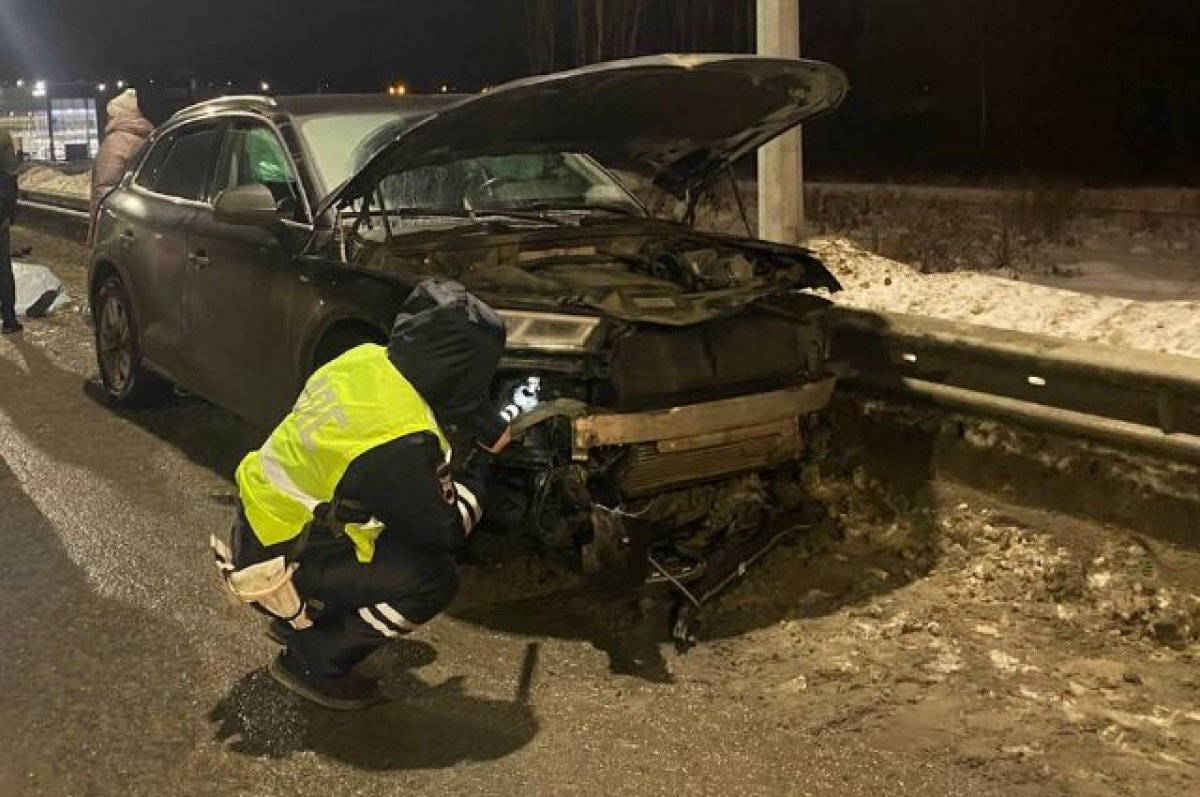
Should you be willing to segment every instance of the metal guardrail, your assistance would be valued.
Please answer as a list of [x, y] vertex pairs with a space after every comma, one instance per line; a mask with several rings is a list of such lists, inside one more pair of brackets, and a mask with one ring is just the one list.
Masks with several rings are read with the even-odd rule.
[[[1179, 460], [1200, 465], [1200, 359], [1139, 351], [916, 316], [835, 308], [832, 312], [833, 358], [846, 366], [844, 388], [932, 404], [948, 409]], [[26, 208], [87, 229], [86, 199], [25, 192], [21, 203]]]
[[87, 201], [80, 198], [26, 191], [22, 191], [18, 203], [22, 222], [39, 225], [47, 232], [79, 241], [86, 241], [89, 229], [90, 219]]
[[23, 198], [18, 201], [19, 207], [41, 213], [45, 213], [69, 219], [75, 219], [86, 225], [89, 221], [89, 213], [87, 209], [77, 209], [58, 203], [47, 202], [43, 199]]
[[1200, 360], [1068, 340], [909, 315], [865, 312], [838, 308], [833, 311], [833, 357], [846, 365], [846, 386], [861, 391], [900, 397], [1016, 424], [1200, 464]]

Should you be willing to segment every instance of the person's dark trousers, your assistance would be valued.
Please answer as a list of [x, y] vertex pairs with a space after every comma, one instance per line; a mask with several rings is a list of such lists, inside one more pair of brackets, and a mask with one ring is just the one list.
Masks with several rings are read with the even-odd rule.
[[[359, 563], [350, 539], [314, 535], [300, 559], [294, 583], [316, 619], [312, 627], [289, 635], [287, 650], [311, 675], [319, 677], [342, 677], [375, 650], [438, 616], [449, 604], [458, 590], [457, 568], [453, 556], [427, 554], [397, 543], [386, 531], [376, 541], [374, 557], [370, 563]], [[281, 555], [286, 546], [262, 548], [239, 506], [233, 534], [234, 560], [238, 568]]]
[[7, 227], [0, 231], [0, 322], [7, 324], [17, 323], [17, 316], [15, 310], [16, 292], [11, 258], [10, 231]]

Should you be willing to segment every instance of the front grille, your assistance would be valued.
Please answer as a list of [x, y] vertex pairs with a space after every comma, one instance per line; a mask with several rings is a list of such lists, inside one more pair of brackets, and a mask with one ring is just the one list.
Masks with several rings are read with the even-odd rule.
[[682, 400], [716, 398], [736, 394], [750, 388], [758, 389], [794, 384], [820, 362], [824, 344], [824, 333], [816, 323], [803, 323], [770, 316], [744, 316], [713, 321], [702, 325], [680, 329], [645, 328], [637, 330], [621, 339], [614, 349], [611, 378], [618, 405], [623, 408], [676, 403]]
[[797, 433], [747, 439], [699, 449], [667, 453], [661, 453], [654, 444], [639, 445], [632, 448], [619, 469], [617, 483], [622, 493], [631, 498], [641, 497], [669, 488], [698, 484], [734, 474], [761, 470], [798, 457], [802, 449], [801, 436]]

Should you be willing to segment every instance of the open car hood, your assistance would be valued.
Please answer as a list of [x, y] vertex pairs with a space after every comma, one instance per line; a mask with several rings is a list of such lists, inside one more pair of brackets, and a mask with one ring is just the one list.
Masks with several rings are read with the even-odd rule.
[[467, 158], [493, 155], [577, 152], [648, 174], [658, 186], [681, 198], [707, 186], [734, 161], [807, 120], [839, 105], [848, 90], [848, 81], [841, 69], [822, 62], [738, 55], [689, 54], [652, 56], [606, 63], [512, 82], [441, 110], [386, 142], [357, 173], [320, 202], [319, 214], [367, 195], [379, 181], [391, 173]]

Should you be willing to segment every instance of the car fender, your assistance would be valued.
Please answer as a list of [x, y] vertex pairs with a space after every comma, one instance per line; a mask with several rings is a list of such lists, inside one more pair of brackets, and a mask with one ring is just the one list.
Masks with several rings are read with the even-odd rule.
[[340, 266], [327, 273], [318, 288], [320, 300], [306, 318], [299, 319], [297, 324], [299, 344], [296, 349], [295, 373], [300, 377], [299, 389], [312, 371], [321, 346], [330, 334], [340, 327], [359, 327], [381, 341], [386, 340], [396, 314], [412, 287], [400, 279], [391, 279], [357, 269]]

